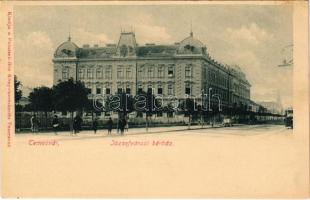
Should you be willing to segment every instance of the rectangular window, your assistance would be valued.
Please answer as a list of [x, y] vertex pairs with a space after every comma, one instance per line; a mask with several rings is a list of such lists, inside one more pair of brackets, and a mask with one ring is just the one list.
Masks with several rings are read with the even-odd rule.
[[93, 79], [92, 69], [87, 69], [87, 78], [91, 79], [92, 77]]
[[163, 78], [164, 75], [163, 70], [163, 66], [159, 66], [158, 69], [158, 76], [159, 78]]
[[117, 91], [118, 94], [121, 94], [123, 90], [122, 88], [118, 88]]
[[106, 79], [110, 79], [111, 77], [111, 68], [109, 65], [105, 70], [105, 77]]
[[96, 94], [101, 94], [102, 90], [101, 92], [101, 88], [96, 88]]
[[174, 70], [173, 66], [169, 66], [168, 69], [168, 77], [173, 77], [174, 75]]
[[111, 94], [110, 88], [106, 88], [105, 94], [106, 93], [107, 94]]
[[126, 94], [130, 94], [131, 93], [131, 89], [130, 88], [126, 88]]
[[214, 82], [215, 82], [215, 73], [212, 72], [211, 77], [211, 81]]
[[148, 70], [148, 76], [149, 78], [153, 78], [154, 76], [154, 72], [153, 67], [149, 67]]
[[173, 85], [172, 84], [168, 84], [168, 95], [173, 95]]
[[138, 69], [138, 77], [143, 77], [143, 70], [142, 69]]
[[163, 94], [163, 91], [161, 87], [159, 87], [157, 93], [159, 94]]
[[117, 78], [123, 78], [123, 71], [122, 67], [118, 67], [117, 70]]
[[62, 72], [62, 79], [68, 79], [69, 77], [69, 70], [67, 69], [63, 69]]
[[138, 89], [138, 94], [141, 94], [143, 90], [141, 85]]
[[191, 87], [190, 83], [186, 83], [185, 86], [185, 94], [190, 95], [191, 95]]
[[147, 93], [152, 93], [152, 88], [149, 86], [147, 90]]
[[131, 68], [127, 68], [126, 71], [126, 78], [131, 78]]
[[100, 79], [102, 78], [102, 68], [97, 68], [96, 73], [96, 77]]
[[83, 79], [84, 77], [84, 69], [79, 69], [79, 79]]
[[185, 71], [185, 77], [188, 77], [186, 78], [191, 77], [192, 77], [192, 67], [190, 66], [186, 66]]
[[191, 89], [188, 87], [186, 87], [185, 90], [185, 94], [190, 95], [191, 93]]

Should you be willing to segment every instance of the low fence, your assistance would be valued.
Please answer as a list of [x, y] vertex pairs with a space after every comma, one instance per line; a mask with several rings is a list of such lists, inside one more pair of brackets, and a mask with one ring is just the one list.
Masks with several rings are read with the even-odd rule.
[[[180, 114], [169, 117], [165, 114], [159, 117], [154, 115], [148, 119], [148, 126], [151, 127], [179, 126], [188, 124], [189, 118], [185, 116]], [[236, 115], [231, 117], [233, 123], [250, 124], [284, 124], [284, 116], [262, 116], [258, 115], [253, 118], [249, 115], [245, 115], [241, 116]], [[95, 116], [98, 122], [98, 128], [103, 129], [107, 128], [107, 121], [111, 116], [113, 123], [113, 127], [117, 129], [118, 115], [115, 113], [109, 116], [102, 115], [100, 116], [88, 115], [84, 114], [82, 117], [83, 121], [82, 129], [92, 129], [92, 122]], [[31, 130], [31, 118], [34, 113], [32, 112], [15, 112], [15, 128], [16, 132], [23, 132]], [[191, 124], [195, 125], [200, 124], [215, 124], [222, 123], [225, 116], [222, 114], [215, 114], [211, 116], [193, 116], [191, 120]], [[52, 130], [52, 123], [53, 117], [55, 113], [50, 112], [46, 115], [42, 112], [36, 112], [36, 117], [39, 123], [38, 125], [39, 130], [44, 131], [48, 131]], [[141, 117], [130, 114], [128, 122], [129, 127], [145, 127], [147, 122], [145, 116]], [[69, 115], [62, 115], [58, 113], [57, 115], [60, 123], [60, 130], [70, 130], [70, 124], [71, 120]]]

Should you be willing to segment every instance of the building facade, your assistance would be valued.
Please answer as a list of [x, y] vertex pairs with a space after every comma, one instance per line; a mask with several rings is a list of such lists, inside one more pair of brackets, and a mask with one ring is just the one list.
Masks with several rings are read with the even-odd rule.
[[211, 103], [216, 104], [219, 98], [223, 107], [230, 107], [241, 104], [246, 105], [250, 104], [250, 84], [247, 80], [245, 75], [238, 66], [232, 66], [224, 65], [212, 59], [208, 53], [205, 45], [200, 41], [194, 37], [192, 32], [183, 40], [172, 45], [168, 45], [146, 44], [142, 46], [137, 44], [134, 32], [121, 32], [118, 44], [109, 44], [103, 47], [84, 45], [80, 48], [72, 41], [70, 37], [56, 49], [53, 60], [54, 68], [54, 84], [72, 78], [76, 80], [82, 81], [89, 90], [90, 98], [98, 94], [114, 94], [122, 91], [135, 95], [141, 91], [151, 91], [156, 95], [161, 95], [164, 97], [173, 96], [181, 99], [188, 95], [198, 97], [207, 93], [211, 98]]

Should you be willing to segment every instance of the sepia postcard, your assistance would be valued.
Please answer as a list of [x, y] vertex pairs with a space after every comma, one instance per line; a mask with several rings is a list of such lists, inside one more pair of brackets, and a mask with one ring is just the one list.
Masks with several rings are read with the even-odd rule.
[[305, 198], [309, 197], [309, 100], [308, 5], [306, 1], [1, 1], [0, 5], [0, 43], [1, 167], [1, 196], [5, 198]]

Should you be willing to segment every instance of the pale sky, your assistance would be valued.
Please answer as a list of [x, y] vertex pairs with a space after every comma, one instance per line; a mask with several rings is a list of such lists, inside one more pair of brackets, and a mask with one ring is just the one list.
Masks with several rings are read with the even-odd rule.
[[189, 35], [191, 20], [194, 36], [206, 45], [211, 57], [224, 64], [238, 64], [245, 73], [252, 86], [251, 91], [251, 99], [255, 101], [275, 101], [278, 93], [280, 93], [284, 106], [292, 106], [292, 68], [278, 67], [285, 57], [292, 57], [291, 52], [283, 51], [284, 46], [293, 44], [292, 7], [288, 6], [260, 5], [186, 5], [128, 6], [104, 5], [100, 6], [14, 6], [15, 56], [15, 73], [21, 81], [24, 87], [51, 86], [53, 81], [53, 73], [52, 60], [55, 49], [66, 40], [70, 31], [72, 39], [78, 46], [87, 44], [103, 46], [107, 43], [117, 43], [121, 29], [128, 31], [134, 29], [138, 45], [142, 45], [146, 43], [167, 44], [172, 44], [180, 41]]

